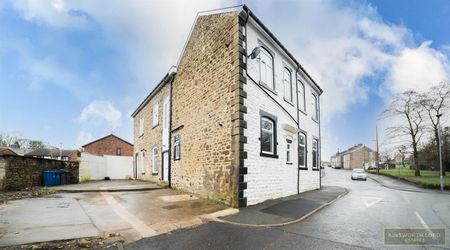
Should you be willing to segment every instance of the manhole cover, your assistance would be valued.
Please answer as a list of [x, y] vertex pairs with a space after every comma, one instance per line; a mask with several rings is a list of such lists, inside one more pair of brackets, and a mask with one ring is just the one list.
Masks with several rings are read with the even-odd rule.
[[180, 208], [180, 206], [174, 205], [167, 205], [169, 206], [165, 206], [162, 208], [169, 210]]

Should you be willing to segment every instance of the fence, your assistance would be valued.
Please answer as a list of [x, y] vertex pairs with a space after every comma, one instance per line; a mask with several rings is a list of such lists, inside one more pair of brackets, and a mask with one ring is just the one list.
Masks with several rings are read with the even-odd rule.
[[131, 177], [133, 172], [133, 158], [130, 156], [111, 156], [107, 155], [103, 156], [98, 156], [83, 152], [81, 153], [80, 170], [80, 180], [100, 180], [108, 177], [111, 179], [126, 179]]

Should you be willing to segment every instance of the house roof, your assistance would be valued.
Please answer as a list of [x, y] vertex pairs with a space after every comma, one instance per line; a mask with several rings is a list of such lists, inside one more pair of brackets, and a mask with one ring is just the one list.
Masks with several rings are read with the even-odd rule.
[[50, 149], [43, 148], [39, 149], [36, 149], [24, 155], [27, 156], [59, 156], [61, 153], [61, 156], [69, 156], [75, 153], [76, 153], [80, 152], [78, 150], [62, 149]]
[[16, 155], [18, 154], [14, 152], [14, 151], [7, 147], [0, 147], [0, 156], [7, 155]]
[[167, 73], [159, 83], [148, 95], [141, 103], [137, 108], [132, 114], [132, 115], [130, 116], [134, 118], [137, 114], [151, 99], [165, 84], [170, 83], [173, 81], [176, 74], [176, 72], [170, 72], [172, 73]]
[[111, 135], [108, 135], [93, 141], [86, 144], [81, 147], [85, 148], [84, 147], [97, 142], [105, 139], [109, 137], [113, 137], [118, 139], [132, 146], [133, 146], [133, 144], [113, 134], [109, 134]]
[[263, 23], [246, 5], [242, 5], [243, 10], [247, 12], [261, 27], [277, 44], [290, 58], [290, 59], [294, 61], [297, 65], [305, 74], [311, 81], [320, 92], [321, 93], [323, 93], [323, 91], [320, 87], [308, 73], [304, 68], [295, 58], [284, 46], [276, 37]]
[[[284, 46], [275, 36], [246, 5], [235, 6], [231, 7], [218, 9], [209, 11], [199, 12], [197, 16], [198, 18], [199, 14], [208, 15], [222, 13], [233, 11], [238, 11], [242, 9], [256, 21], [261, 27], [277, 44], [304, 73], [319, 91], [321, 95], [323, 91], [320, 87], [308, 73], [305, 69], [295, 58]], [[160, 89], [167, 83], [171, 83], [176, 75], [176, 72], [168, 72], [158, 84], [139, 105], [136, 110], [132, 113], [131, 117], [135, 117], [140, 110], [146, 105], [157, 92]], [[179, 59], [181, 59], [185, 49], [184, 47]], [[185, 47], [188, 45], [186, 40]], [[191, 39], [190, 38], [190, 34], [187, 40]]]

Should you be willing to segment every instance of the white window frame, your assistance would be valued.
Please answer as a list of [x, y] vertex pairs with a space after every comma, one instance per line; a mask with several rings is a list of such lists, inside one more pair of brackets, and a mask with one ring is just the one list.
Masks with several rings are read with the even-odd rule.
[[144, 174], [146, 173], [145, 160], [145, 150], [142, 150], [140, 156], [141, 165], [140, 163], [141, 170], [141, 173]]
[[302, 111], [306, 112], [306, 108], [305, 93], [305, 85], [299, 80], [297, 81], [298, 87], [298, 109]]
[[139, 136], [142, 136], [144, 133], [144, 117], [142, 113], [139, 117]]
[[152, 109], [152, 127], [156, 127], [159, 123], [159, 102], [157, 102], [153, 104]]
[[316, 94], [314, 93], [311, 94], [312, 98], [312, 117], [315, 121], [319, 121], [319, 117], [318, 102], [318, 98]]
[[153, 174], [157, 174], [158, 172], [158, 148], [156, 145], [152, 147], [152, 172]]
[[[264, 151], [262, 148], [262, 144], [261, 147], [261, 152], [265, 154], [275, 155], [275, 127], [276, 125], [274, 121], [267, 117], [263, 116], [262, 118], [261, 116], [261, 145], [262, 143], [262, 134], [264, 133], [262, 132], [271, 134], [271, 151]], [[268, 122], [272, 124], [272, 130], [265, 129], [263, 126], [264, 121], [265, 122]]]
[[180, 136], [181, 135], [178, 135], [174, 137], [174, 161], [179, 160], [180, 160], [181, 153]]
[[261, 46], [260, 49], [260, 53], [258, 58], [259, 62], [259, 67], [260, 83], [264, 84], [266, 86], [274, 91], [275, 91], [274, 74], [274, 62], [272, 54], [265, 48]]
[[292, 72], [287, 67], [283, 67], [283, 79], [284, 97], [285, 101], [291, 103], [293, 102], [292, 87]]
[[[319, 140], [316, 138], [314, 138], [312, 142], [312, 169], [319, 169], [319, 155], [318, 151], [319, 147]], [[315, 161], [316, 163], [314, 167], [314, 160], [317, 160]], [[315, 151], [315, 156], [314, 154]]]
[[[306, 148], [307, 144], [307, 137], [305, 133], [304, 132], [300, 132], [298, 141], [299, 146], [298, 151], [299, 149], [299, 163], [298, 161], [299, 168], [307, 168], [306, 164], [307, 160]], [[303, 161], [300, 161], [300, 152], [303, 151]], [[303, 139], [304, 137], [303, 144], [301, 144], [301, 140], [302, 141], [300, 138], [302, 135]], [[301, 149], [302, 147], [303, 149], [303, 150]]]
[[286, 139], [286, 163], [288, 164], [292, 164], [292, 140], [288, 139]]

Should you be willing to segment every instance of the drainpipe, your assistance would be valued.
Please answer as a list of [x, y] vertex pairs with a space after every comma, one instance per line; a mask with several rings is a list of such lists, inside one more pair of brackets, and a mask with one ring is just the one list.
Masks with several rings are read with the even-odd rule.
[[318, 95], [317, 99], [319, 110], [319, 145], [318, 144], [319, 150], [319, 189], [321, 189], [321, 172], [322, 168], [321, 163], [321, 156], [322, 158], [321, 151], [322, 146], [321, 133], [321, 112], [320, 97], [322, 93], [323, 92], [319, 92]]
[[[297, 103], [296, 107], [297, 119], [298, 128], [300, 128], [299, 114], [298, 109], [299, 105], [298, 94], [298, 72], [300, 68], [300, 65], [297, 65], [297, 70], [295, 71], [295, 75], [296, 83], [295, 81], [296, 91], [296, 97]], [[299, 186], [300, 182], [299, 181], [300, 176], [299, 161], [296, 167], [297, 171], [297, 194], [299, 194]], [[297, 160], [299, 160], [299, 143], [297, 139]], [[297, 138], [298, 136], [298, 130], [297, 132]]]
[[171, 172], [172, 146], [172, 101], [172, 96], [174, 77], [173, 72], [172, 74], [168, 80], [170, 81], [169, 84], [170, 84], [169, 93], [169, 129], [168, 133], [169, 141], [168, 150], [169, 148], [168, 155], [169, 159], [168, 160], [168, 174], [169, 188], [171, 188]]

